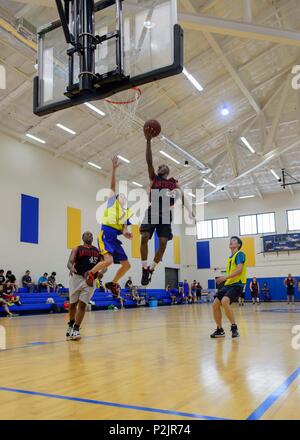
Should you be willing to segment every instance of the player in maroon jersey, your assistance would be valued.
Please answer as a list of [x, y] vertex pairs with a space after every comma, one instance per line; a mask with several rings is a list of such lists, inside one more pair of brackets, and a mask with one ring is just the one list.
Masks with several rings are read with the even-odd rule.
[[[151, 139], [157, 135], [152, 127], [145, 127], [144, 131], [147, 142], [146, 153], [146, 160], [148, 167], [148, 172], [150, 180], [150, 190], [149, 205], [140, 228], [141, 238], [141, 242], [142, 278], [141, 283], [144, 287], [150, 283], [153, 273], [157, 265], [162, 259], [166, 249], [168, 241], [172, 240], [173, 237], [171, 225], [172, 219], [172, 209], [178, 196], [181, 195], [183, 204], [185, 205], [191, 217], [194, 218], [192, 210], [188, 202], [184, 199], [183, 192], [178, 183], [174, 178], [169, 178], [170, 168], [165, 164], [160, 165], [156, 174], [153, 165], [151, 145]], [[152, 237], [155, 231], [159, 239], [159, 247], [152, 263], [149, 267], [148, 265], [148, 242]]]
[[87, 306], [94, 292], [94, 286], [88, 286], [85, 281], [85, 273], [92, 269], [99, 262], [99, 249], [92, 245], [93, 241], [93, 234], [90, 232], [84, 232], [83, 237], [82, 235], [83, 244], [73, 249], [70, 255], [67, 266], [70, 271], [69, 291], [70, 303], [68, 328], [66, 335], [67, 339], [77, 340], [81, 338], [80, 331], [80, 326], [83, 320]]

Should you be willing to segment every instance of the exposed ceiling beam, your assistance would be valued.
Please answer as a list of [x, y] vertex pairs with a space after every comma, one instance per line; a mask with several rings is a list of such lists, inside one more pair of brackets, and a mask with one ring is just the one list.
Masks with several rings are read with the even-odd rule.
[[179, 13], [179, 23], [187, 30], [200, 31], [210, 33], [214, 33], [222, 35], [228, 35], [233, 37], [251, 39], [263, 41], [268, 41], [283, 45], [300, 46], [300, 33], [296, 31], [281, 29], [249, 23], [223, 19], [199, 14]]
[[281, 115], [283, 111], [290, 88], [290, 75], [288, 75], [287, 79], [286, 79], [284, 88], [283, 88], [279, 103], [278, 104], [276, 108], [276, 111], [271, 129], [267, 137], [266, 144], [264, 145], [263, 152], [268, 152], [269, 148], [271, 147], [276, 136], [280, 120]]
[[300, 142], [297, 136], [297, 140], [294, 140], [287, 144], [283, 146], [275, 148], [269, 152], [268, 152], [258, 159], [248, 167], [244, 168], [237, 177], [227, 180], [223, 182], [217, 188], [205, 195], [205, 199], [212, 195], [219, 191], [223, 187], [227, 187], [237, 182], [241, 179], [245, 177], [264, 166], [268, 164], [272, 161], [277, 158], [284, 153], [294, 148], [299, 146]]
[[238, 176], [238, 168], [236, 158], [234, 153], [232, 144], [231, 143], [230, 136], [231, 135], [227, 134], [225, 136], [226, 143], [226, 147], [230, 160], [233, 172], [235, 177]]
[[[249, 102], [249, 103], [253, 108], [258, 115], [262, 111], [255, 99], [242, 80], [239, 75], [226, 56], [223, 50], [213, 35], [209, 34], [211, 33], [204, 32], [204, 36], [208, 43], [211, 47], [218, 58], [223, 64], [226, 69], [236, 84]], [[196, 8], [193, 5], [190, 0], [183, 0], [186, 10], [190, 12], [197, 12]], [[251, 10], [251, 4], [250, 7]]]
[[257, 114], [259, 114], [261, 110], [258, 104], [253, 96], [244, 83], [241, 79], [237, 72], [231, 64], [228, 59], [224, 54], [220, 45], [216, 40], [214, 36], [209, 33], [204, 32], [204, 35], [207, 41], [210, 45], [220, 61], [222, 62], [224, 66], [227, 70], [236, 84], [244, 95]]

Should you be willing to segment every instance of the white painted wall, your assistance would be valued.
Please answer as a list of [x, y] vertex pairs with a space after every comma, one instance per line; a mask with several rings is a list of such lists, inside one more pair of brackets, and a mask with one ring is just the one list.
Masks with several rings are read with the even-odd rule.
[[[229, 217], [229, 235], [239, 235], [239, 215], [254, 214], [268, 212], [275, 212], [276, 224], [276, 233], [287, 233], [287, 220], [286, 211], [289, 209], [295, 209], [300, 208], [300, 192], [296, 190], [294, 196], [287, 190], [280, 189], [280, 193], [267, 196], [262, 199], [258, 197], [250, 199], [211, 203], [205, 206], [204, 218], [209, 219]], [[196, 242], [194, 236], [185, 240], [183, 252], [187, 257], [187, 262], [183, 268], [183, 276], [192, 279], [196, 278], [202, 282], [204, 287], [207, 287], [207, 280], [219, 275], [221, 270], [214, 271], [213, 268], [225, 269], [226, 261], [229, 253], [228, 248], [228, 238], [216, 239], [210, 239], [210, 252], [212, 269], [197, 270], [196, 265], [195, 252]], [[274, 277], [285, 276], [290, 272], [294, 275], [300, 275], [300, 252], [290, 253], [281, 253], [278, 255], [264, 255], [259, 253], [262, 251], [261, 235], [256, 235], [255, 239], [256, 267], [249, 267], [248, 272], [248, 277], [256, 276], [259, 277]]]
[[[26, 269], [30, 269], [35, 280], [45, 272], [56, 271], [58, 281], [68, 286], [68, 273], [66, 266], [70, 251], [67, 247], [67, 206], [78, 208], [82, 210], [82, 231], [91, 230], [96, 238], [99, 227], [96, 222], [96, 210], [98, 206], [96, 199], [97, 191], [102, 187], [107, 185], [107, 178], [89, 169], [85, 169], [73, 163], [60, 158], [56, 159], [50, 153], [28, 143], [21, 143], [14, 139], [0, 134], [0, 196], [1, 204], [0, 227], [0, 267], [6, 270], [11, 269], [19, 280]], [[37, 197], [40, 201], [39, 245], [20, 242], [20, 206], [22, 193]], [[163, 287], [165, 282], [164, 266], [180, 268], [173, 264], [173, 246], [169, 245], [163, 264], [157, 270], [151, 287], [158, 288]], [[133, 279], [134, 283], [139, 284], [141, 275], [141, 265], [139, 260], [131, 258], [131, 243], [124, 238], [125, 247], [132, 264], [132, 268], [129, 274]], [[153, 240], [150, 247], [149, 261], [153, 260], [154, 246]], [[109, 280], [117, 268], [116, 265], [105, 278], [105, 282]], [[175, 233], [180, 233], [180, 227], [175, 227]]]

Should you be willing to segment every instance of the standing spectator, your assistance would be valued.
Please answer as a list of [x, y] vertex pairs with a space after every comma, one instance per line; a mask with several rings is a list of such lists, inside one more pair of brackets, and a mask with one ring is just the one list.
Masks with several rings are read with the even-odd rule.
[[252, 299], [252, 303], [255, 304], [255, 301], [258, 305], [259, 303], [259, 297], [260, 287], [256, 277], [253, 277], [252, 281], [250, 283], [250, 288]]
[[41, 292], [45, 289], [46, 289], [49, 294], [50, 290], [48, 283], [48, 273], [44, 273], [44, 275], [39, 278], [38, 281], [38, 291]]
[[6, 274], [6, 279], [5, 283], [10, 282], [14, 291], [17, 291], [18, 289], [18, 284], [17, 284], [15, 275], [11, 272], [13, 271], [8, 270]]
[[2, 268], [0, 271], [0, 286], [4, 284], [5, 284], [5, 280], [4, 271]]
[[50, 292], [51, 290], [52, 288], [52, 290], [55, 294], [58, 288], [58, 287], [56, 283], [56, 272], [52, 272], [50, 276], [48, 278], [48, 285]]
[[188, 297], [190, 293], [190, 287], [188, 281], [185, 279], [183, 283], [183, 290], [186, 297]]
[[125, 289], [129, 290], [130, 291], [132, 290], [133, 284], [132, 279], [130, 276], [125, 284]]
[[197, 283], [195, 279], [191, 285], [191, 298], [193, 303], [197, 302], [196, 301], [196, 289]]
[[284, 281], [284, 283], [287, 289], [287, 297], [288, 303], [289, 305], [291, 301], [293, 305], [294, 304], [295, 286], [295, 280], [290, 273], [288, 276]]
[[267, 282], [265, 282], [263, 283], [262, 292], [264, 296], [264, 301], [267, 302], [271, 301], [270, 293], [270, 289]]
[[200, 302], [201, 302], [202, 292], [202, 287], [199, 281], [196, 286], [196, 293], [197, 301]]
[[26, 288], [30, 293], [34, 292], [36, 287], [30, 275], [30, 271], [28, 270], [27, 270], [22, 278], [22, 284], [23, 288]]

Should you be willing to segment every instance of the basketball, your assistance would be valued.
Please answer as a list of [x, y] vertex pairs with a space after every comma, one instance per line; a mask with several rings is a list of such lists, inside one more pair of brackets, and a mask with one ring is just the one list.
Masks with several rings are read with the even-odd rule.
[[149, 120], [145, 122], [144, 127], [144, 133], [146, 136], [148, 128], [149, 129], [152, 129], [154, 132], [155, 133], [151, 136], [154, 137], [158, 137], [161, 132], [161, 126], [159, 122], [155, 120]]

